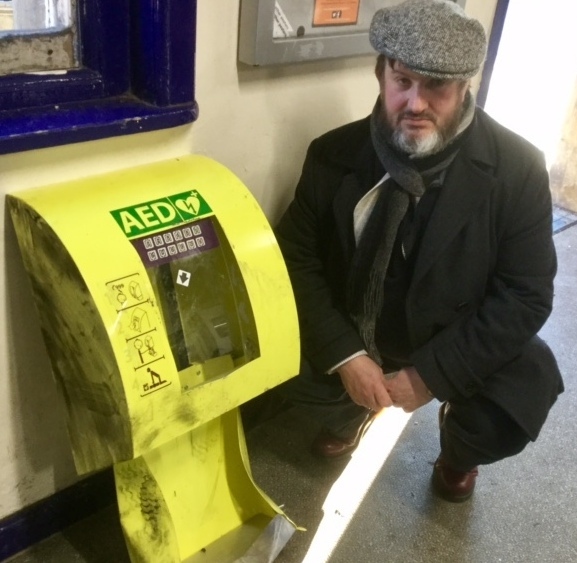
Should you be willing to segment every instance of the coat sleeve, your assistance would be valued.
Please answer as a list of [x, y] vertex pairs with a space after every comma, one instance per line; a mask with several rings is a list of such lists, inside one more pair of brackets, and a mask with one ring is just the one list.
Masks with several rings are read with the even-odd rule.
[[411, 359], [427, 385], [439, 400], [445, 400], [457, 396], [468, 397], [483, 390], [498, 371], [521, 354], [523, 348], [542, 327], [551, 312], [553, 297], [553, 281], [557, 266], [552, 236], [552, 210], [547, 171], [543, 159], [533, 154], [534, 158], [527, 160], [523, 173], [518, 175], [519, 169], [511, 171], [501, 184], [501, 194], [492, 202], [497, 234], [494, 265], [485, 284], [486, 289], [473, 308], [449, 322], [413, 353]]
[[335, 222], [332, 208], [335, 193], [341, 182], [343, 171], [328, 163], [318, 139], [309, 147], [294, 199], [281, 219], [275, 231], [288, 270], [296, 300], [301, 336], [302, 352], [318, 372], [324, 373], [346, 358], [363, 349], [362, 341], [340, 305], [340, 301], [335, 294], [334, 285], [329, 279], [328, 263], [335, 250]]

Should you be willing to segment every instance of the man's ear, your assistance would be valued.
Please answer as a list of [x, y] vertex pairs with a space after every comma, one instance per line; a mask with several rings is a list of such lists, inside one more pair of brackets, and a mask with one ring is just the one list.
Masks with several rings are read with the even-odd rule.
[[470, 79], [466, 81], [465, 80], [462, 91], [462, 99], [464, 102], [467, 92], [471, 91], [471, 81]]

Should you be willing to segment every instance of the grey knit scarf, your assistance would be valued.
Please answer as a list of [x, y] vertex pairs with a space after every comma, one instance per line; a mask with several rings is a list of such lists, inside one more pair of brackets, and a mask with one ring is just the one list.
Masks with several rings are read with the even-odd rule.
[[436, 175], [449, 166], [458, 152], [460, 143], [455, 142], [472, 121], [474, 114], [474, 101], [469, 93], [465, 105], [465, 110], [455, 138], [450, 144], [437, 154], [420, 159], [411, 159], [392, 148], [388, 141], [388, 135], [383, 125], [380, 102], [378, 101], [373, 110], [370, 123], [371, 137], [374, 148], [385, 170], [390, 176], [383, 186], [362, 234], [353, 258], [348, 288], [349, 310], [370, 357], [380, 364], [381, 360], [375, 340], [375, 332], [376, 322], [383, 304], [384, 281], [399, 228], [409, 208], [411, 200], [416, 201], [423, 196], [426, 188], [424, 178]]

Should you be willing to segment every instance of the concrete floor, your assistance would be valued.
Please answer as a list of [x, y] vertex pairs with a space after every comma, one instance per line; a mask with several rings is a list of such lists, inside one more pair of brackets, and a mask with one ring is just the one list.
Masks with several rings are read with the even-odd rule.
[[[575, 432], [577, 416], [577, 391], [573, 367], [577, 362], [577, 299], [574, 288], [577, 280], [577, 227], [571, 226], [555, 234], [560, 266], [557, 278], [554, 312], [541, 334], [556, 354], [566, 383], [566, 390], [553, 409], [539, 439], [518, 456], [481, 469], [474, 498], [457, 506], [432, 496], [429, 481], [432, 464], [438, 453], [436, 419], [438, 403], [432, 402], [410, 418], [400, 438], [382, 467], [373, 468], [377, 476], [333, 551], [328, 540], [315, 541], [326, 552], [307, 557], [307, 563], [389, 562], [394, 563], [574, 563], [577, 559], [577, 486], [573, 478], [577, 471]], [[308, 531], [296, 532], [275, 561], [279, 563], [302, 563], [323, 518], [322, 503], [349, 461], [328, 462], [314, 458], [307, 450], [318, 428], [289, 410], [249, 433], [247, 440], [255, 480], [285, 511], [290, 518]], [[123, 563], [129, 561], [115, 509], [111, 507], [10, 559], [10, 563]], [[382, 424], [373, 434], [373, 438], [386, 440], [387, 429]], [[346, 490], [343, 503], [350, 504], [352, 492]]]

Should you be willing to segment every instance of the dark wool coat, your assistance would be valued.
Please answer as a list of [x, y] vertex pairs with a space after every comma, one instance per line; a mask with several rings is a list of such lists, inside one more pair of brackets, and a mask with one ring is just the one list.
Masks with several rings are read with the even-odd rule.
[[[450, 168], [423, 236], [406, 301], [406, 316], [413, 353], [409, 359], [438, 400], [465, 399], [478, 393], [501, 405], [535, 439], [563, 384], [554, 356], [544, 342], [535, 336], [551, 313], [556, 259], [552, 238], [552, 211], [547, 172], [542, 154], [525, 140], [503, 127], [478, 108], [471, 129]], [[384, 174], [370, 139], [368, 117], [329, 132], [311, 143], [294, 199], [275, 230], [293, 285], [300, 322], [303, 354], [321, 374], [364, 347], [345, 309], [345, 288], [354, 247], [353, 210], [357, 202]]]

